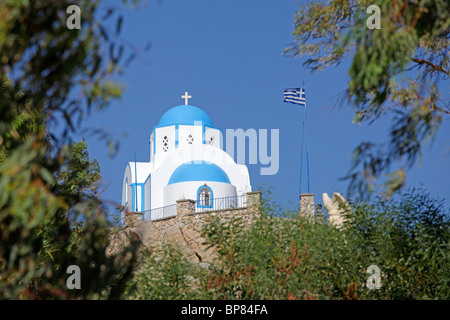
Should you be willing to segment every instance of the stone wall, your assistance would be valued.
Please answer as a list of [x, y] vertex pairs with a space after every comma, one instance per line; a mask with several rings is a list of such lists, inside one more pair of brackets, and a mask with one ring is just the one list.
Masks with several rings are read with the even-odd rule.
[[259, 209], [261, 202], [261, 192], [257, 191], [247, 193], [247, 207], [203, 212], [195, 212], [195, 201], [191, 200], [181, 200], [177, 201], [177, 215], [175, 216], [149, 221], [142, 221], [142, 214], [136, 213], [126, 215], [127, 219], [127, 225], [124, 230], [127, 234], [137, 238], [147, 247], [162, 246], [170, 242], [175, 243], [182, 251], [185, 256], [190, 260], [198, 263], [202, 266], [208, 266], [214, 258], [214, 253], [212, 249], [207, 250], [204, 243], [205, 239], [201, 236], [204, 226], [213, 219], [218, 218], [221, 223], [225, 223], [234, 217], [238, 217], [242, 219], [246, 225], [250, 225], [257, 214], [259, 214]]
[[314, 200], [314, 194], [312, 193], [302, 193], [301, 195], [300, 193], [299, 209], [299, 213], [300, 217], [314, 217], [315, 210], [314, 205], [315, 207]]
[[125, 215], [125, 222], [127, 226], [134, 225], [143, 218], [142, 213], [138, 212], [126, 212]]
[[189, 199], [178, 200], [176, 201], [177, 215], [188, 214], [195, 212], [195, 205], [196, 201]]

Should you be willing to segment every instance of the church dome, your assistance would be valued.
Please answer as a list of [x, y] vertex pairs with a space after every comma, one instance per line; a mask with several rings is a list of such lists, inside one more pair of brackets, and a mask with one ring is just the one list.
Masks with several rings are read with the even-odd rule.
[[228, 176], [225, 171], [218, 166], [210, 162], [206, 161], [198, 161], [198, 163], [191, 161], [192, 162], [187, 162], [181, 165], [176, 169], [170, 177], [168, 185], [181, 182], [198, 181], [213, 181], [218, 182], [231, 183]]
[[212, 122], [209, 116], [202, 110], [194, 106], [188, 105], [179, 105], [168, 110], [161, 118], [159, 122], [158, 126], [183, 125], [194, 125], [194, 121], [201, 121], [205, 125], [213, 127]]

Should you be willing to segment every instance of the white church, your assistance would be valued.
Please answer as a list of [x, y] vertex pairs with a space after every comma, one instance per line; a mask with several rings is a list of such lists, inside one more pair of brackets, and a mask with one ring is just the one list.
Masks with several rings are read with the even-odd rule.
[[[237, 164], [222, 148], [222, 134], [220, 130], [214, 127], [210, 117], [201, 109], [188, 104], [188, 100], [192, 97], [187, 92], [182, 96], [186, 104], [173, 107], [163, 114], [159, 122], [153, 129], [150, 135], [149, 146], [149, 162], [138, 162], [130, 161], [126, 165], [123, 181], [122, 198], [122, 206], [129, 212], [143, 212], [143, 220], [153, 220], [176, 214], [176, 200], [187, 199], [195, 200], [196, 211], [214, 210], [217, 203], [226, 201], [228, 206], [239, 206], [240, 196], [245, 196], [251, 189], [248, 168], [244, 165]], [[124, 219], [125, 212], [121, 212]]]

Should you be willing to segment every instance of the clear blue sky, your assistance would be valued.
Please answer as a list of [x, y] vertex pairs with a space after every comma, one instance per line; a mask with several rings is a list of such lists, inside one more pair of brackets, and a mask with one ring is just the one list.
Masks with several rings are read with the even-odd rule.
[[[305, 80], [307, 91], [311, 192], [316, 194], [315, 201], [321, 203], [322, 192], [332, 193], [336, 191], [346, 194], [347, 182], [339, 180], [348, 172], [353, 148], [363, 140], [378, 142], [386, 138], [389, 122], [386, 118], [369, 127], [352, 125], [353, 116], [349, 106], [335, 107], [338, 98], [347, 86], [349, 61], [318, 74], [312, 74], [302, 66], [302, 59], [293, 59], [282, 55], [282, 51], [293, 41], [292, 31], [295, 11], [303, 1], [216, 0], [165, 0], [148, 2], [148, 7], [125, 11], [122, 37], [139, 46], [143, 46], [149, 41], [153, 47], [145, 54], [146, 64], [137, 59], [127, 68], [119, 79], [128, 86], [121, 100], [113, 103], [109, 109], [93, 116], [85, 123], [85, 127], [101, 127], [120, 139], [120, 148], [116, 157], [108, 158], [105, 143], [95, 138], [86, 137], [91, 157], [99, 161], [105, 184], [109, 185], [104, 194], [104, 200], [120, 202], [124, 170], [127, 161], [133, 161], [135, 152], [138, 161], [149, 161], [149, 136], [162, 115], [170, 108], [184, 103], [180, 96], [187, 90], [191, 95], [190, 104], [201, 108], [209, 114], [215, 126], [225, 134], [225, 129], [280, 129], [280, 168], [275, 176], [260, 176], [261, 164], [248, 165], [252, 187], [256, 188], [263, 183], [270, 184], [278, 195], [276, 200], [283, 205], [298, 203], [301, 133], [304, 110], [292, 104], [283, 103], [283, 89], [300, 86]], [[409, 172], [408, 186], [418, 186], [422, 182], [434, 196], [450, 199], [450, 155], [444, 151], [450, 144], [450, 125], [444, 123], [432, 148], [426, 147], [421, 164]], [[306, 178], [305, 163], [302, 176]], [[302, 189], [306, 192], [306, 179]]]

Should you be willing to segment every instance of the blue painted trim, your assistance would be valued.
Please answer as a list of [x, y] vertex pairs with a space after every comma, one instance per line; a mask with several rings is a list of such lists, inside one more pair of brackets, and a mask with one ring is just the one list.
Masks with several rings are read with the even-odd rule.
[[200, 201], [200, 190], [206, 185], [202, 185], [198, 188], [197, 193], [197, 207], [200, 208], [211, 208], [213, 207], [213, 203], [214, 197], [212, 189], [207, 184], [206, 187], [210, 190], [211, 194], [211, 205], [209, 206], [201, 206], [199, 205]]
[[207, 143], [205, 141], [205, 125], [202, 121], [202, 144], [203, 144]]
[[129, 167], [130, 167], [130, 174], [131, 172], [132, 174], [131, 166], [130, 166], [130, 162], [127, 162], [125, 169], [126, 172], [126, 168]]
[[153, 129], [152, 133], [153, 137], [153, 155], [155, 154], [156, 150], [156, 133], [154, 129]]
[[169, 180], [168, 185], [181, 182], [196, 181], [211, 181], [227, 183], [231, 183], [229, 178], [226, 172], [216, 164], [206, 161], [201, 161], [199, 164], [194, 161], [190, 161], [182, 164], [175, 169], [171, 175]]
[[150, 173], [144, 182], [144, 186], [146, 184], [149, 179], [151, 175], [151, 173]]
[[137, 185], [141, 187], [141, 211], [144, 211], [145, 209], [144, 205], [145, 203], [145, 198], [142, 196], [145, 196], [145, 184], [143, 183], [133, 183], [129, 185], [132, 186], [132, 193], [133, 197], [132, 198], [133, 202], [132, 204], [132, 208], [134, 212], [141, 212], [136, 210], [139, 208], [136, 208]]
[[175, 125], [175, 148], [178, 148], [179, 144], [179, 125], [177, 125], [179, 124]]
[[[144, 183], [137, 183], [137, 186], [141, 186], [141, 211], [145, 211], [145, 185], [147, 181], [151, 176], [151, 174], [149, 174]], [[137, 210], [136, 205], [136, 191], [135, 193], [136, 187], [136, 183], [132, 183], [128, 185], [132, 187], [132, 211], [136, 211]], [[132, 171], [131, 169], [130, 162], [127, 162], [126, 167], [130, 167], [130, 173], [132, 176]], [[126, 205], [128, 204], [128, 200], [125, 204]], [[126, 178], [127, 183], [128, 182], [128, 178]]]
[[[154, 129], [163, 128], [173, 126], [182, 126], [180, 125], [189, 126], [194, 126], [194, 124], [190, 123], [177, 123], [179, 124], [165, 125], [161, 125], [163, 126], [158, 125], [154, 127]], [[221, 130], [213, 126], [204, 124], [204, 122], [201, 123], [206, 127], [214, 129]], [[198, 120], [199, 122], [202, 120]]]
[[136, 195], [135, 190], [136, 189], [132, 187], [132, 211], [135, 212], [136, 212], [135, 203], [136, 203], [135, 200]]
[[207, 124], [212, 125], [211, 119], [207, 113], [203, 110], [197, 107], [190, 105], [178, 105], [166, 111], [162, 116], [159, 121], [158, 125], [164, 126], [169, 125], [174, 125], [188, 122], [192, 126], [194, 121], [202, 121]]

